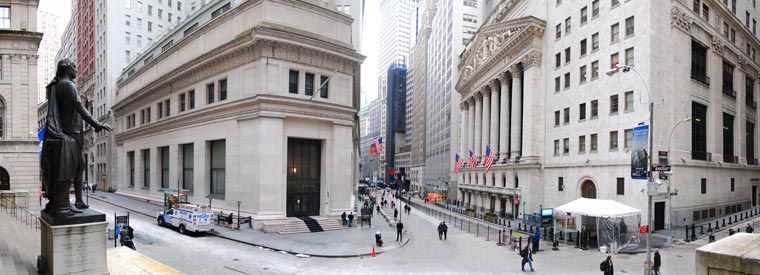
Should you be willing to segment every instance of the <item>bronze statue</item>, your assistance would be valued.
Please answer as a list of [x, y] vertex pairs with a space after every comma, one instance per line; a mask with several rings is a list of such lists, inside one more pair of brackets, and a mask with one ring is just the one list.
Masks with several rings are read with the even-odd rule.
[[[65, 216], [83, 212], [79, 210], [90, 207], [82, 200], [82, 175], [85, 168], [86, 162], [82, 153], [84, 142], [82, 119], [94, 127], [96, 132], [103, 130], [113, 131], [112, 127], [107, 124], [96, 121], [84, 107], [80, 100], [79, 95], [73, 82], [76, 77], [76, 66], [70, 59], [63, 59], [57, 63], [56, 76], [47, 87], [48, 109], [46, 127], [41, 158], [41, 168], [43, 176], [43, 188], [49, 201], [43, 211], [51, 216]], [[69, 189], [73, 181], [76, 201], [73, 207], [69, 203]]]

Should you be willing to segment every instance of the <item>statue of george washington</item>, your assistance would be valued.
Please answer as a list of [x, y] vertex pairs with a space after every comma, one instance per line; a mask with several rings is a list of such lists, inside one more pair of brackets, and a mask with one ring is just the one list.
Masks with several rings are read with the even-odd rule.
[[[84, 142], [82, 119], [95, 128], [96, 133], [102, 130], [113, 131], [112, 126], [96, 121], [84, 107], [80, 100], [79, 95], [73, 82], [76, 77], [76, 66], [70, 59], [63, 59], [57, 63], [56, 76], [46, 88], [46, 94], [48, 101], [48, 111], [41, 158], [41, 167], [43, 178], [43, 188], [49, 201], [42, 212], [54, 217], [59, 217], [83, 212], [78, 210], [90, 207], [82, 200], [82, 175], [85, 169], [86, 162], [82, 153]], [[71, 206], [69, 200], [69, 189], [73, 181], [76, 198], [75, 207]]]

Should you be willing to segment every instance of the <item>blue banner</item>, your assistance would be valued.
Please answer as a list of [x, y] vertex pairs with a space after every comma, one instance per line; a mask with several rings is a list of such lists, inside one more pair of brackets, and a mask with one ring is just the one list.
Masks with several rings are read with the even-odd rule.
[[646, 179], [648, 167], [649, 153], [647, 148], [648, 144], [648, 137], [649, 125], [641, 125], [643, 126], [638, 126], [633, 129], [633, 138], [631, 153], [631, 177], [634, 179]]

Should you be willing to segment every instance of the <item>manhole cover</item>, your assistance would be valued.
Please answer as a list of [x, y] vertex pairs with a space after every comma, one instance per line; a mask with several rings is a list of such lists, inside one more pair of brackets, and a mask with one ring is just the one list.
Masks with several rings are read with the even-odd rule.
[[234, 261], [238, 261], [240, 260], [236, 258], [234, 259], [232, 260]]

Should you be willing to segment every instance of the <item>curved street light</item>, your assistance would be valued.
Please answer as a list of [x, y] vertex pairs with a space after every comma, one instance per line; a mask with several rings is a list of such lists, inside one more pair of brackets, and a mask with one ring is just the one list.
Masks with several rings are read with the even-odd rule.
[[[668, 246], [672, 245], [672, 218], [673, 220], [672, 211], [672, 199], [671, 190], [672, 172], [667, 181], [668, 183], [667, 187], [668, 207], [668, 233], [667, 244]], [[668, 148], [667, 150], [669, 158], [671, 155], [670, 153], [671, 149], [671, 143], [673, 134], [676, 128], [682, 124], [691, 121], [691, 117], [687, 117], [683, 119], [678, 121], [671, 127], [668, 140]]]

